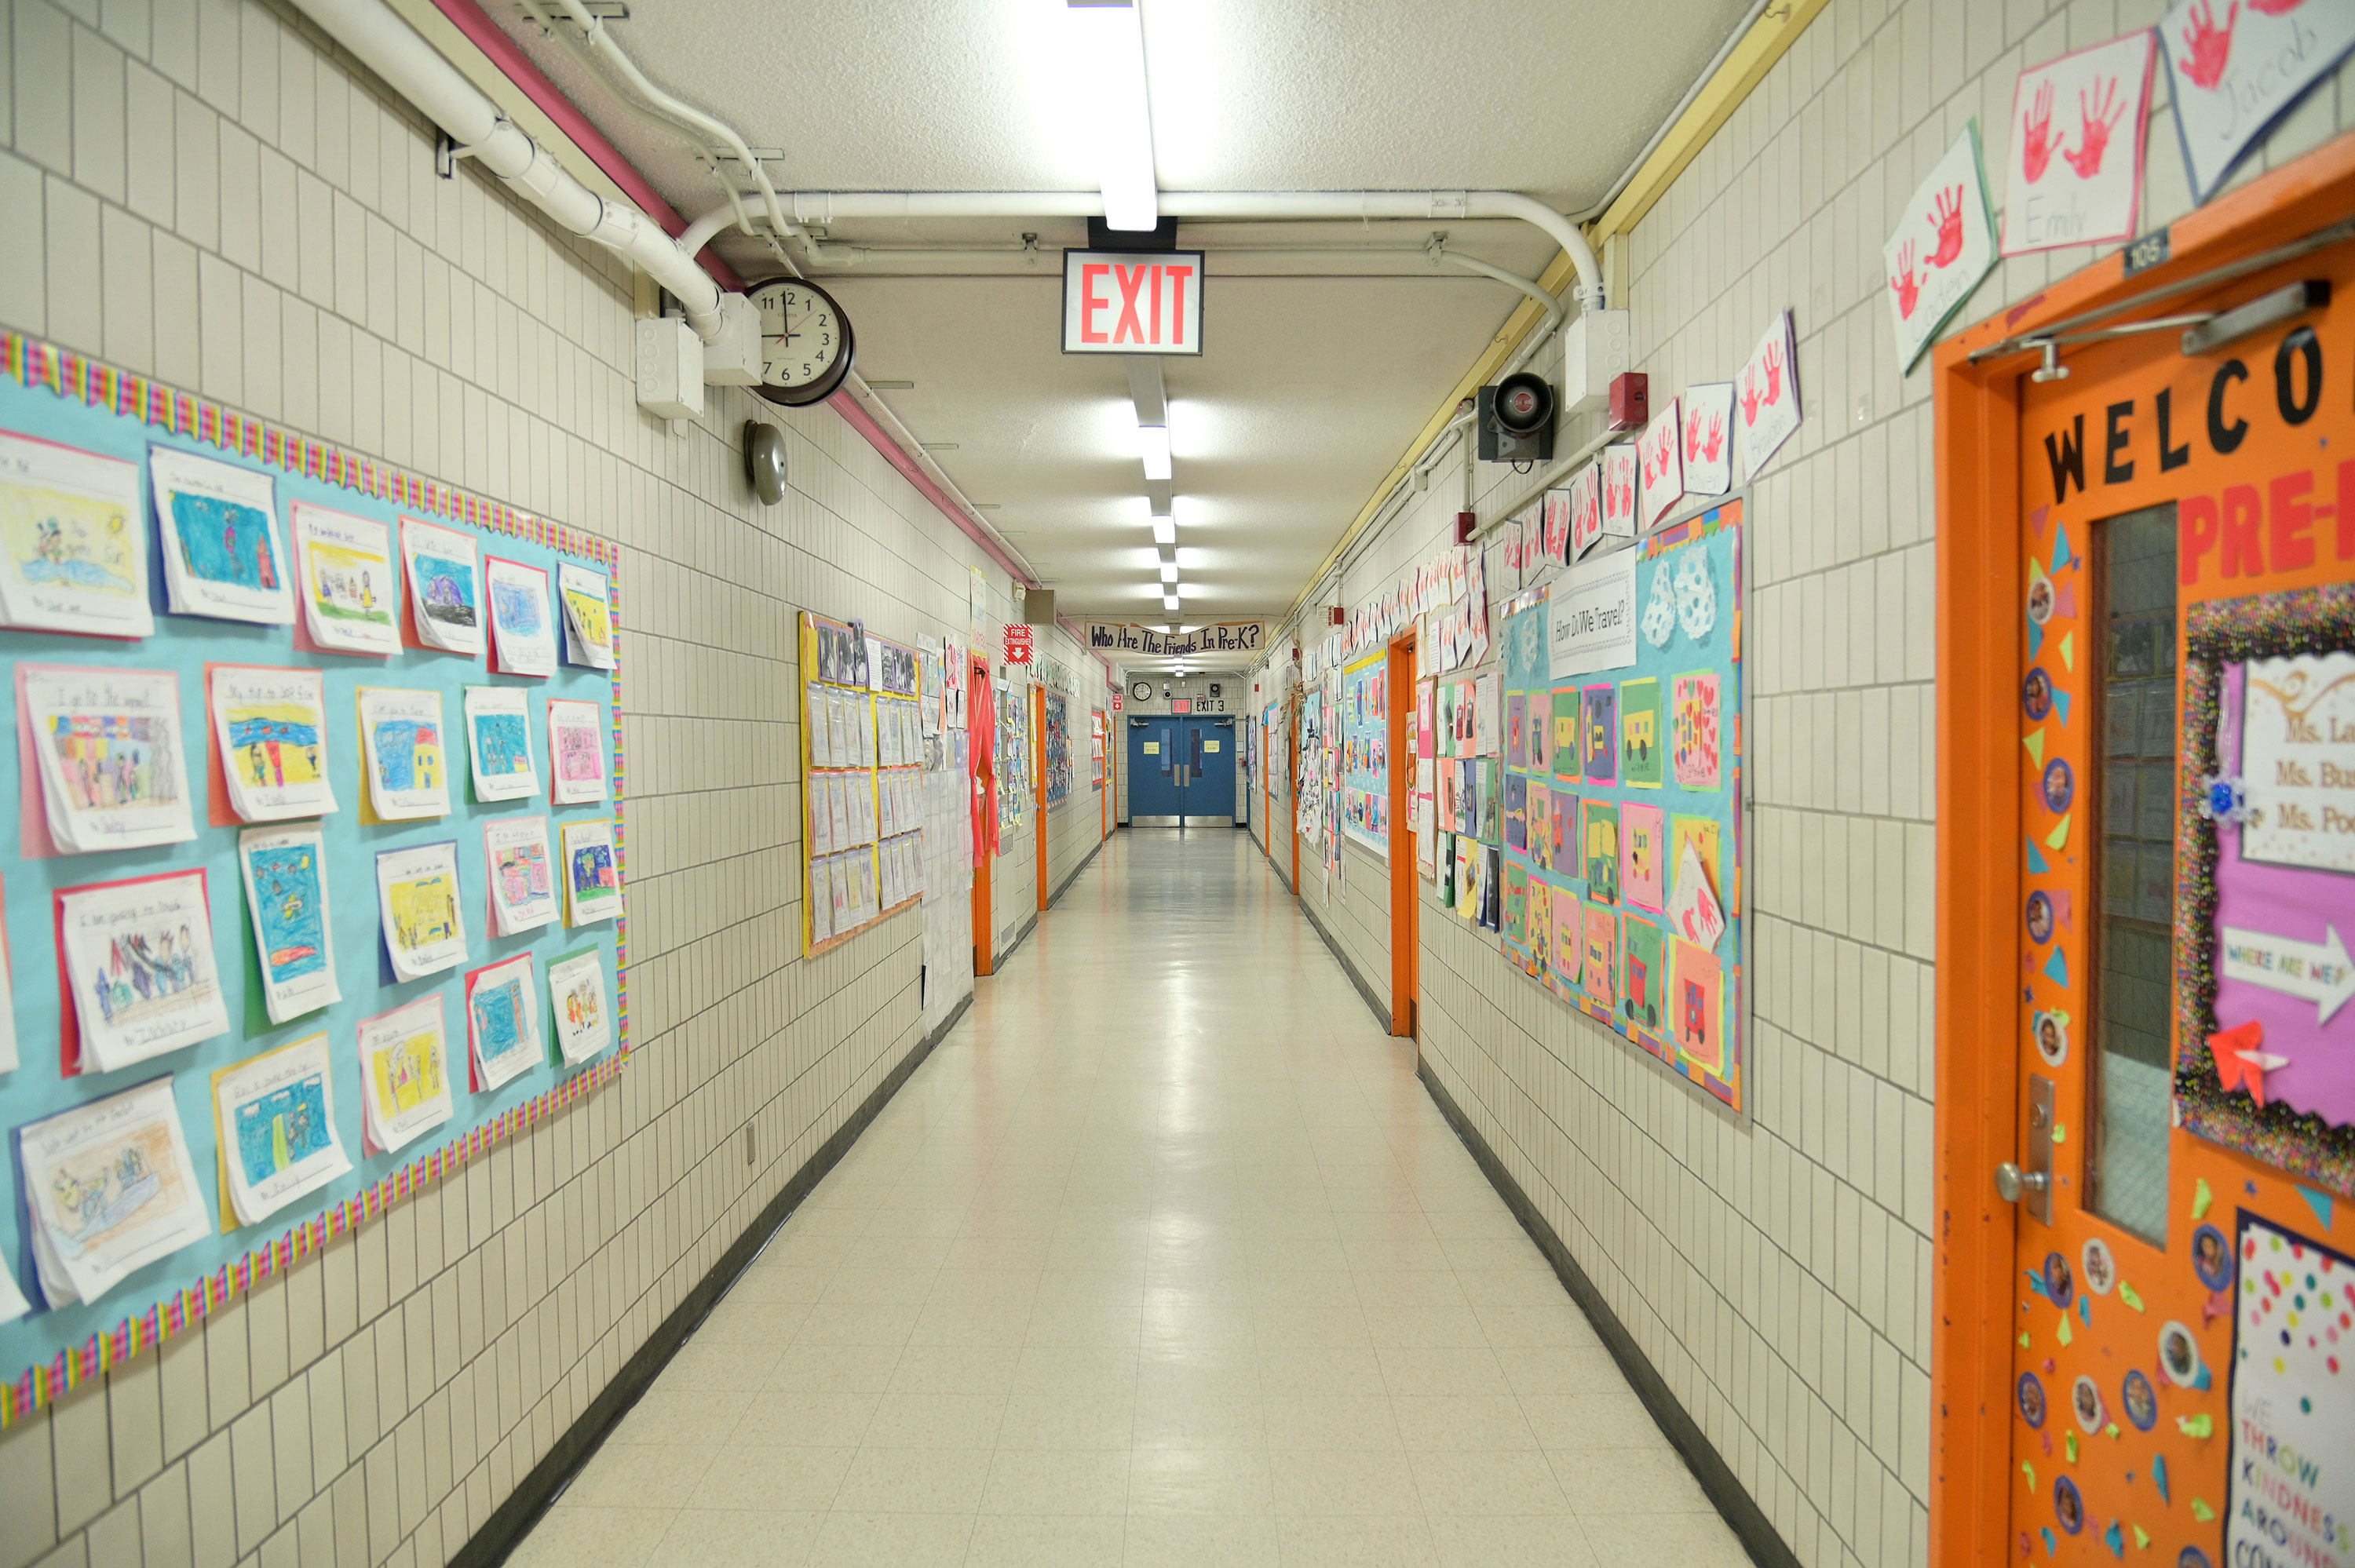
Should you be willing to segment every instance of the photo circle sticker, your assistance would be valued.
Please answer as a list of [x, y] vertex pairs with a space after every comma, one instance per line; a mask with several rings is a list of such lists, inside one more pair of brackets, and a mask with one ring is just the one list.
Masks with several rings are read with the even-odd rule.
[[2085, 1288], [2093, 1295], [2105, 1296], [2113, 1288], [2116, 1278], [2116, 1268], [2114, 1256], [2105, 1240], [2097, 1236], [2087, 1240], [2081, 1251], [2081, 1273]]
[[2051, 578], [2039, 577], [2030, 583], [2027, 601], [2027, 614], [2031, 622], [2041, 626], [2048, 621], [2054, 609], [2055, 591]]
[[[2058, 1067], [2065, 1064], [2069, 1054], [2068, 1014], [2054, 1011], [2041, 1011], [2034, 1014], [2032, 1020], [2032, 1037], [2041, 1058], [2050, 1066]], [[2088, 1269], [2087, 1287], [2097, 1294], [2106, 1293], [2107, 1285], [2095, 1286]], [[2034, 909], [2030, 908], [2030, 927], [2033, 931]], [[2087, 1245], [2105, 1245], [2097, 1238]]]
[[2072, 1392], [2072, 1409], [2080, 1429], [2089, 1435], [2097, 1434], [2107, 1422], [2100, 1388], [2090, 1375], [2081, 1375], [2074, 1380]]
[[2123, 1382], [2122, 1401], [2128, 1421], [2139, 1430], [2148, 1432], [2156, 1425], [2158, 1414], [2155, 1389], [2145, 1372], [2137, 1369], [2127, 1372]]
[[2177, 1568], [2212, 1568], [2211, 1560], [2201, 1549], [2196, 1546], [2185, 1546], [2179, 1555]]
[[2050, 941], [2054, 930], [2054, 914], [2051, 899], [2046, 892], [2039, 891], [2030, 895], [2026, 903], [2025, 919], [2028, 933], [2034, 942], [2041, 945]]
[[2202, 1224], [2194, 1233], [2191, 1248], [2191, 1259], [2195, 1271], [2201, 1282], [2211, 1291], [2223, 1291], [2230, 1287], [2232, 1277], [2232, 1250], [2219, 1229], [2211, 1224]]
[[2034, 1372], [2022, 1372], [2017, 1382], [2016, 1399], [2022, 1416], [2032, 1428], [2041, 1428], [2046, 1416], [2046, 1404], [2043, 1387]]
[[2053, 1490], [2053, 1499], [2056, 1516], [2062, 1530], [2073, 1535], [2082, 1531], [2084, 1523], [2084, 1509], [2081, 1494], [2073, 1480], [2064, 1476], [2056, 1480]]
[[2074, 1281], [2070, 1264], [2062, 1252], [2050, 1252], [2041, 1270], [2046, 1292], [2055, 1306], [2065, 1311], [2073, 1303], [2074, 1297]]
[[2162, 1326], [2158, 1338], [2159, 1359], [2163, 1372], [2177, 1385], [2188, 1388], [2199, 1387], [2203, 1371], [2197, 1342], [2190, 1330], [2180, 1321], [2169, 1320]]
[[2042, 794], [2047, 808], [2055, 812], [2067, 811], [2073, 799], [2073, 777], [2068, 763], [2063, 758], [2054, 758], [2047, 764], [2042, 776]]
[[2032, 721], [2042, 721], [2050, 715], [2053, 705], [2053, 687], [2048, 673], [2041, 667], [2031, 668], [2023, 683], [2022, 696], [2024, 713]]

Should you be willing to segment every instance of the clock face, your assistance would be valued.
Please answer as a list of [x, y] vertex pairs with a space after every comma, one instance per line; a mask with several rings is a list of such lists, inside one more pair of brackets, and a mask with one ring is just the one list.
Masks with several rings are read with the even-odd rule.
[[1134, 699], [1140, 702], [1150, 700], [1153, 694], [1153, 688], [1149, 681], [1140, 679], [1133, 683], [1131, 688], [1131, 694]]
[[805, 280], [780, 280], [759, 286], [749, 296], [760, 313], [763, 356], [762, 394], [773, 401], [793, 405], [817, 401], [831, 394], [847, 374], [855, 348], [848, 318], [837, 302], [821, 288]]

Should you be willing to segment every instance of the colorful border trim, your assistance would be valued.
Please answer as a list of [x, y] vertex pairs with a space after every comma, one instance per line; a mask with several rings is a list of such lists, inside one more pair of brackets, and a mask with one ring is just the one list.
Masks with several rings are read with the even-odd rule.
[[2214, 944], [2218, 843], [2214, 823], [2199, 813], [2200, 779], [2218, 770], [2215, 740], [2224, 664], [2256, 658], [2317, 653], [2355, 647], [2355, 584], [2337, 585], [2194, 605], [2186, 612], [2179, 767], [2179, 862], [2174, 895], [2176, 1044], [2173, 1095], [2179, 1125], [2206, 1139], [2355, 1199], [2355, 1127], [2334, 1127], [2317, 1115], [2295, 1111], [2278, 1101], [2261, 1106], [2243, 1089], [2224, 1090], [2206, 1041], [2216, 1026]]
[[[28, 336], [0, 329], [0, 371], [18, 382], [206, 442], [271, 466], [596, 563], [606, 569], [612, 593], [616, 655], [612, 678], [613, 786], [617, 857], [628, 885], [623, 801], [625, 762], [622, 736], [622, 621], [618, 546], [601, 537], [350, 453]], [[73, 1390], [199, 1323], [208, 1314], [450, 1176], [464, 1164], [579, 1102], [619, 1076], [632, 1054], [628, 984], [627, 908], [616, 921], [617, 1046], [608, 1057], [386, 1175], [377, 1182], [146, 1310], [0, 1385], [0, 1431], [27, 1419]]]

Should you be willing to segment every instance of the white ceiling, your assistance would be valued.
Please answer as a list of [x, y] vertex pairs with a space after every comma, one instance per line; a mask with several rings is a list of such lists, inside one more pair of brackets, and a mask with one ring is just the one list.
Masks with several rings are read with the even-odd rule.
[[[1741, 0], [1143, 0], [1157, 168], [1164, 189], [1516, 188], [1572, 211], [1602, 196], [1747, 9]], [[1180, 244], [1210, 249], [1200, 360], [1166, 360], [1187, 621], [1278, 615], [1521, 296], [1414, 254], [1433, 231], [1495, 263], [1534, 275], [1553, 248], [1527, 225], [1492, 223], [1183, 225]], [[939, 462], [1057, 590], [1064, 614], [1164, 620], [1123, 363], [1059, 353], [1060, 247], [1084, 240], [1079, 221], [1013, 217], [926, 223], [841, 221], [827, 237], [875, 248], [953, 243], [1009, 252], [935, 257], [873, 250], [853, 267], [817, 270], [854, 319], [862, 376], [916, 384], [881, 394]], [[656, 83], [731, 122], [751, 144], [784, 150], [770, 175], [781, 190], [1092, 189], [1094, 175], [1055, 51], [1064, 0], [865, 0], [853, 6], [806, 0], [632, 0], [613, 35]], [[699, 214], [720, 200], [715, 176], [678, 132], [650, 125], [531, 21], [519, 0], [480, 1], [684, 214]], [[720, 248], [750, 277], [779, 270], [741, 236]], [[1035, 260], [1014, 253], [1026, 231], [1039, 236]], [[1317, 248], [1327, 254], [1264, 255], [1273, 245]]]

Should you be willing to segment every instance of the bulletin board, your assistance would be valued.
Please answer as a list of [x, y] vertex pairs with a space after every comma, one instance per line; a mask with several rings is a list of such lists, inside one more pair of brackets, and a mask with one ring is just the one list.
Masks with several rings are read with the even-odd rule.
[[839, 621], [805, 611], [801, 620], [805, 954], [814, 957], [916, 902], [922, 891], [922, 753], [917, 650], [871, 635], [858, 621]]
[[1387, 685], [1388, 652], [1381, 649], [1342, 670], [1342, 826], [1348, 838], [1380, 855], [1387, 855], [1389, 834]]
[[1741, 579], [1742, 502], [1735, 499], [1636, 543], [1631, 610], [1637, 626], [1624, 663], [1557, 678], [1549, 620], [1572, 576], [1514, 599], [1501, 625], [1502, 720], [1500, 946], [1511, 962], [1568, 1004], [1603, 1022], [1732, 1110], [1743, 1111], [1746, 1033]]
[[[130, 638], [0, 630], [12, 669], [56, 665], [177, 675], [177, 779], [195, 837], [138, 847], [48, 854], [43, 781], [25, 774], [36, 731], [22, 702], [18, 737], [0, 766], [21, 809], [19, 829], [0, 850], [18, 1066], [0, 1077], [10, 1156], [0, 1176], [0, 1256], [34, 1309], [0, 1328], [0, 1426], [27, 1418], [88, 1380], [200, 1322], [207, 1314], [611, 1080], [629, 1054], [619, 727], [620, 670], [571, 663], [560, 595], [549, 597], [562, 654], [544, 677], [504, 673], [500, 646], [469, 655], [422, 646], [399, 556], [404, 517], [472, 536], [480, 555], [561, 581], [560, 567], [588, 567], [603, 585], [603, 648], [618, 650], [617, 552], [605, 541], [342, 451], [25, 337], [0, 334], [0, 431], [135, 465], [140, 504], [131, 524], [144, 556], [153, 630]], [[45, 1307], [24, 1178], [26, 1127], [133, 1089], [184, 1137], [188, 1163], [164, 1171], [165, 1189], [202, 1202], [207, 1234], [144, 1262], [73, 1305]], [[202, 871], [201, 912], [227, 1031], [106, 1072], [84, 1053], [69, 991], [61, 988], [57, 895], [97, 885]], [[239, 469], [248, 488], [266, 478], [274, 539], [260, 550], [257, 504], [224, 532], [266, 588], [291, 578], [293, 626], [171, 614], [150, 455], [189, 453]], [[208, 667], [226, 663], [314, 673], [324, 695], [304, 743], [320, 742], [336, 810], [314, 819], [249, 824], [232, 810], [208, 707]], [[212, 1095], [216, 1072], [323, 1035], [325, 1072], [304, 1084], [303, 1161], [339, 1146], [349, 1168], [245, 1224], [229, 1201], [229, 1163], [245, 1141], [222, 1149]], [[241, 829], [315, 829], [325, 917], [308, 926], [320, 1003], [272, 1023], [239, 850]], [[296, 556], [293, 507], [319, 507], [389, 528], [392, 571], [369, 577], [368, 596], [398, 622], [398, 648], [377, 657], [324, 652], [304, 625], [309, 577]], [[362, 1021], [439, 997], [451, 1114], [371, 1154], [363, 1140]], [[394, 979], [379, 918], [377, 854], [453, 842], [464, 956], [455, 966], [404, 982]], [[413, 778], [447, 786], [446, 810], [419, 820], [379, 821], [370, 805], [357, 694], [364, 685], [439, 694], [442, 723], [414, 731]], [[551, 924], [493, 937], [490, 828], [543, 817], [559, 907]], [[537, 785], [529, 794], [486, 800], [468, 747], [467, 689], [520, 701]], [[529, 984], [502, 993], [500, 1070], [490, 1088], [469, 1041], [471, 980], [480, 971], [529, 956]], [[568, 700], [570, 757], [591, 736], [605, 754], [600, 800], [558, 805], [547, 708]], [[574, 1026], [602, 1009], [601, 1045], [566, 1064], [548, 965], [591, 955], [602, 983], [574, 994]], [[580, 858], [595, 872], [577, 909], [566, 897], [565, 827], [609, 823]], [[101, 1222], [148, 1203], [152, 1188], [129, 1179], [110, 1189]], [[58, 503], [20, 486], [0, 533], [22, 530], [34, 511]], [[182, 560], [198, 561], [199, 542], [184, 532]], [[268, 960], [286, 973], [291, 948], [276, 947]], [[279, 1174], [299, 1167], [282, 1139]]]
[[1001, 856], [1012, 853], [1027, 815], [1032, 786], [1032, 769], [1028, 733], [1028, 692], [1024, 684], [1001, 683], [996, 692], [996, 722], [995, 777], [998, 826], [997, 853]]
[[1049, 806], [1060, 805], [1070, 799], [1075, 782], [1069, 715], [1069, 698], [1050, 690], [1045, 694], [1046, 800]]

